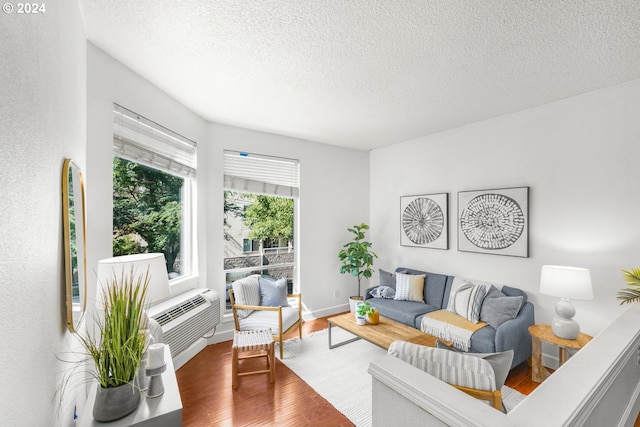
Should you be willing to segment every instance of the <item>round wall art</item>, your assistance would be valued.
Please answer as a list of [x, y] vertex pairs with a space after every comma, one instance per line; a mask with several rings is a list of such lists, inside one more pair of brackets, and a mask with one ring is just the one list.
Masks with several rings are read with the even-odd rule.
[[434, 248], [446, 249], [448, 245], [447, 238], [447, 206], [448, 194], [444, 193], [443, 194], [419, 196], [409, 196], [401, 197], [401, 244], [407, 246], [431, 247]]
[[459, 193], [459, 203], [458, 207], [461, 211], [459, 218], [459, 250], [466, 250], [489, 253], [498, 253], [506, 255], [527, 256], [526, 234], [527, 230], [527, 212], [528, 188], [519, 188], [517, 189], [489, 190], [478, 192], [467, 192]]

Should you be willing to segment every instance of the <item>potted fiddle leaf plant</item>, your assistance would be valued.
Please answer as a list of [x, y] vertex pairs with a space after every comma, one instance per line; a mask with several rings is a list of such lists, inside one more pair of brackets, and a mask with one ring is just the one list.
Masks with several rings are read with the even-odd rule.
[[118, 278], [115, 274], [103, 284], [102, 303], [104, 307], [104, 317], [96, 321], [97, 325], [95, 334], [86, 333], [77, 335], [96, 368], [93, 373], [98, 383], [98, 388], [92, 414], [96, 420], [102, 422], [111, 421], [124, 417], [136, 409], [140, 400], [140, 392], [133, 383], [144, 353], [147, 338], [145, 333], [147, 318], [144, 312], [145, 301], [149, 279], [149, 271], [144, 275], [135, 275], [133, 270], [128, 274], [123, 273]]
[[372, 250], [372, 244], [365, 239], [365, 231], [369, 229], [368, 224], [362, 223], [346, 229], [353, 234], [352, 240], [343, 245], [343, 248], [338, 252], [338, 257], [341, 262], [340, 271], [341, 274], [349, 274], [357, 278], [357, 295], [350, 297], [350, 307], [352, 312], [355, 311], [355, 304], [363, 299], [361, 292], [361, 282], [362, 278], [371, 278], [374, 271], [372, 267], [374, 260], [377, 256]]

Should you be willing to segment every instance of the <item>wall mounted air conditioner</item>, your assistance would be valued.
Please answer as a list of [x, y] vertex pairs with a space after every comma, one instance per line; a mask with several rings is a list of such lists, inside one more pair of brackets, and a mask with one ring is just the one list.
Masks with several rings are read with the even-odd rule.
[[157, 321], [161, 325], [163, 333], [163, 341], [170, 346], [172, 358], [174, 358], [188, 348], [199, 339], [205, 337], [220, 321], [220, 297], [216, 291], [206, 288], [197, 288], [186, 292], [154, 305], [148, 309], [149, 316]]

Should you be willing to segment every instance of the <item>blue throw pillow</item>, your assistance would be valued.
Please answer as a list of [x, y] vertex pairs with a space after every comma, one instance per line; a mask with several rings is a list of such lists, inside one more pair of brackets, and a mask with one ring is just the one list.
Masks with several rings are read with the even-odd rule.
[[265, 306], [279, 306], [284, 307], [289, 305], [287, 298], [287, 279], [284, 277], [275, 281], [265, 277], [259, 277], [259, 284], [261, 299], [260, 305]]
[[395, 291], [396, 283], [396, 278], [394, 273], [390, 273], [381, 269], [379, 269], [379, 285], [393, 288]]
[[480, 320], [485, 322], [495, 329], [497, 329], [503, 323], [509, 320], [516, 318], [519, 313], [524, 301], [523, 296], [517, 296], [509, 297], [492, 285], [483, 302], [480, 313]]

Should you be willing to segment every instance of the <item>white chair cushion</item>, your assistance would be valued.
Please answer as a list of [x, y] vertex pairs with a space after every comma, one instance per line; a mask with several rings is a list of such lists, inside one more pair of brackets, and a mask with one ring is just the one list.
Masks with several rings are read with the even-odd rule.
[[495, 375], [491, 364], [486, 360], [447, 350], [423, 346], [402, 341], [394, 341], [389, 348], [388, 354], [398, 358], [412, 365], [449, 384], [486, 391], [496, 391]]
[[[270, 328], [272, 334], [277, 335], [279, 334], [278, 325], [278, 311], [265, 311], [257, 310], [252, 312], [249, 316], [239, 320], [240, 330], [266, 329]], [[288, 305], [287, 307], [282, 307], [282, 318], [283, 332], [290, 328], [299, 318], [297, 309]]]
[[[252, 275], [236, 281], [232, 283], [235, 303], [243, 305], [252, 305], [256, 306], [260, 305], [259, 275]], [[254, 310], [242, 309], [238, 309], [237, 314], [239, 319], [247, 318]]]

